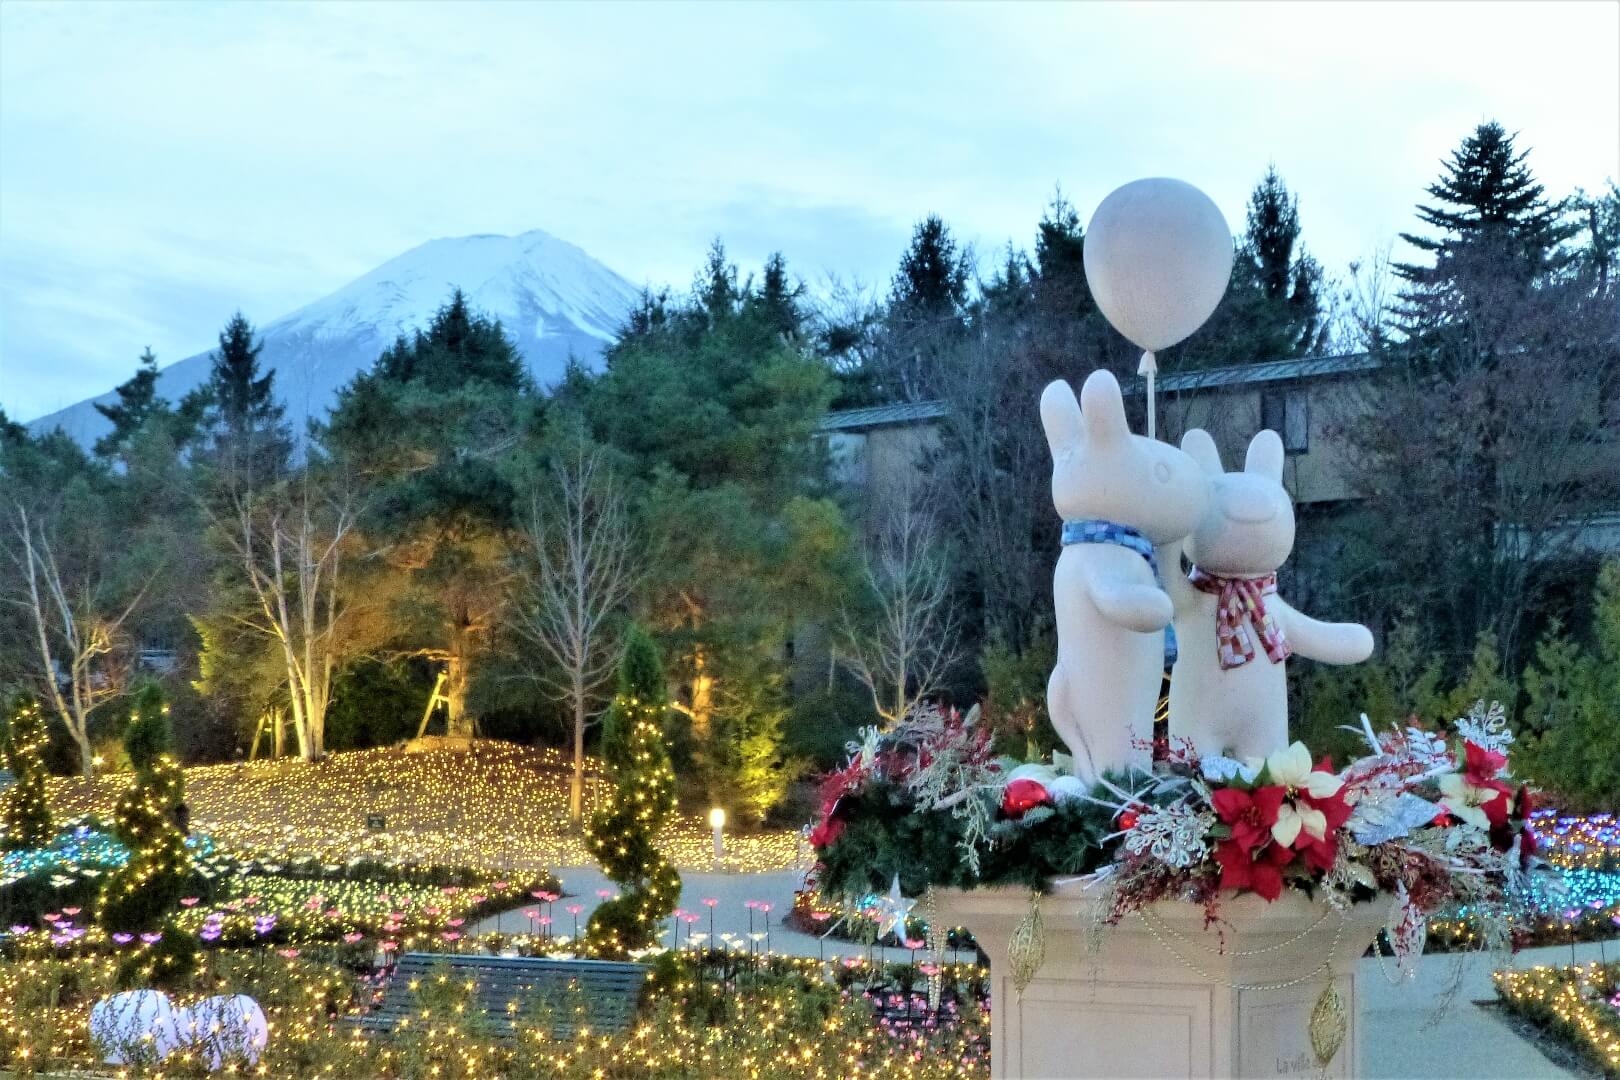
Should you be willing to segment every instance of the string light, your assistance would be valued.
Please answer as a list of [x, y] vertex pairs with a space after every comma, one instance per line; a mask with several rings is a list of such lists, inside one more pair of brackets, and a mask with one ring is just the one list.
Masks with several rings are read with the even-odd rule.
[[[554, 1037], [545, 1024], [520, 1025], [513, 1040], [492, 1039], [480, 1021], [467, 984], [440, 973], [417, 982], [411, 1011], [395, 1037], [373, 1041], [342, 1020], [371, 1006], [376, 987], [328, 961], [261, 951], [217, 954], [202, 975], [204, 986], [173, 995], [176, 1006], [191, 1005], [220, 985], [252, 995], [263, 1007], [273, 1034], [259, 1065], [227, 1061], [223, 1074], [283, 1077], [337, 1076], [478, 1078], [543, 1076], [718, 1075], [804, 1080], [861, 1077], [930, 1080], [989, 1076], [988, 970], [971, 964], [943, 965], [939, 974], [953, 990], [943, 1010], [925, 1014], [915, 988], [928, 973], [914, 966], [873, 964], [854, 958], [829, 965], [805, 958], [688, 953], [655, 966], [648, 1009], [621, 1035], [590, 1030], [584, 1000], [564, 999], [555, 1007], [581, 1024], [573, 1037]], [[0, 966], [0, 1067], [25, 1075], [92, 1068], [97, 1060], [84, 1019], [88, 1004], [115, 986], [116, 957], [86, 954], [78, 957], [30, 956]], [[209, 1054], [206, 1031], [200, 1044], [184, 1045], [157, 1067], [142, 1066], [141, 1075], [204, 1075]]]
[[[280, 867], [293, 863], [343, 866], [367, 861], [390, 867], [462, 866], [486, 873], [533, 871], [595, 862], [584, 838], [569, 828], [568, 792], [571, 758], [558, 750], [487, 742], [471, 752], [441, 751], [413, 754], [385, 749], [333, 753], [315, 767], [286, 760], [192, 767], [185, 771], [192, 829], [208, 834], [223, 848]], [[803, 848], [794, 830], [730, 834], [727, 845], [728, 869], [762, 873], [794, 867]], [[109, 815], [124, 779], [116, 774], [95, 779], [51, 778], [49, 799], [60, 816]], [[678, 868], [711, 869], [712, 835], [704, 815], [677, 814], [658, 834], [658, 847]], [[586, 813], [599, 806], [606, 786], [595, 776], [587, 778]], [[384, 819], [383, 830], [367, 829], [367, 818]]]
[[1549, 1026], [1572, 1039], [1579, 1051], [1591, 1058], [1606, 1075], [1620, 1071], [1620, 963], [1591, 963], [1566, 966], [1540, 966], [1524, 970], [1500, 970], [1493, 975], [1497, 994], [1510, 1009], [1543, 1026]]

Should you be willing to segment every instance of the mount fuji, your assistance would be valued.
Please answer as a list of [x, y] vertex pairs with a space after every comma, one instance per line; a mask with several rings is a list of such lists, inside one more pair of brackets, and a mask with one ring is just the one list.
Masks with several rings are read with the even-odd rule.
[[[323, 415], [341, 387], [372, 364], [399, 335], [425, 328], [456, 287], [462, 288], [473, 310], [500, 321], [517, 346], [537, 384], [545, 387], [559, 380], [570, 356], [595, 367], [637, 299], [640, 290], [578, 247], [536, 229], [517, 236], [481, 235], [432, 240], [397, 256], [335, 292], [257, 329], [263, 339], [262, 368], [276, 371], [274, 387], [295, 433], [304, 432], [306, 419]], [[27, 426], [37, 433], [59, 428], [87, 447], [111, 426], [93, 407], [117, 399], [111, 391], [34, 420]], [[173, 404], [209, 378], [212, 354], [206, 350], [161, 369], [156, 391]]]

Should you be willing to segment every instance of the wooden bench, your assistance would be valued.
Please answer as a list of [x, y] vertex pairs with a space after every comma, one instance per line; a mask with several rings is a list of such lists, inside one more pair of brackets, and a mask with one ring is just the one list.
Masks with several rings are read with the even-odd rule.
[[[640, 993], [649, 972], [646, 965], [622, 962], [454, 954], [408, 953], [401, 956], [379, 1006], [372, 1012], [350, 1020], [364, 1032], [390, 1033], [423, 1023], [420, 993], [431, 992], [434, 979], [471, 986], [469, 1001], [456, 1023], [485, 1031], [494, 1038], [508, 1039], [524, 1028], [544, 1027], [556, 1038], [570, 1038], [581, 1029], [612, 1034], [626, 1030], [634, 1019]], [[446, 1017], [438, 1012], [425, 1021], [432, 1025]]]

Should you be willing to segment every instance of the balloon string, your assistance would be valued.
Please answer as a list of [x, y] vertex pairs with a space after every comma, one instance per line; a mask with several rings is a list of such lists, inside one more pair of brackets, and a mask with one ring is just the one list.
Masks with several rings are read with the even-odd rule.
[[1146, 380], [1147, 408], [1147, 438], [1152, 439], [1156, 438], [1156, 393], [1155, 380], [1157, 369], [1155, 354], [1151, 351], [1144, 351], [1139, 362], [1138, 374], [1144, 375]]

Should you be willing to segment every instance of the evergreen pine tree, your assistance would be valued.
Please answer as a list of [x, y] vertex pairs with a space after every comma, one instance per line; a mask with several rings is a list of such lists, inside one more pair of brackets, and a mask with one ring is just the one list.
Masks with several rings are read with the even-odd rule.
[[693, 292], [699, 306], [706, 311], [711, 321], [716, 321], [734, 313], [745, 291], [739, 289], [736, 266], [729, 262], [722, 240], [718, 238], [712, 241], [703, 266], [694, 281]]
[[1323, 275], [1320, 265], [1304, 249], [1297, 199], [1272, 165], [1253, 188], [1247, 205], [1245, 230], [1237, 242], [1229, 289], [1210, 319], [1183, 343], [1167, 351], [1166, 362], [1180, 369], [1218, 365], [1255, 363], [1318, 353], [1327, 343], [1322, 313]]
[[283, 410], [273, 397], [274, 371], [259, 374], [259, 361], [264, 342], [255, 339], [252, 326], [241, 312], [236, 312], [218, 336], [218, 349], [212, 356], [210, 384], [214, 415], [228, 433], [237, 437], [258, 426], [275, 423], [281, 419]]
[[1048, 317], [1080, 322], [1096, 314], [1096, 307], [1084, 275], [1082, 228], [1078, 213], [1061, 192], [1057, 190], [1038, 224], [1032, 278], [1039, 309]]
[[1246, 259], [1266, 305], [1264, 320], [1275, 337], [1275, 345], [1263, 359], [1309, 354], [1321, 346], [1321, 268], [1299, 243], [1301, 232], [1297, 196], [1292, 196], [1275, 167], [1271, 165], [1252, 193], [1248, 204], [1245, 240], [1239, 257]]
[[930, 214], [914, 227], [911, 243], [901, 259], [900, 265], [891, 285], [890, 303], [908, 319], [934, 322], [960, 318], [967, 302], [971, 265], [968, 252], [959, 248], [947, 225], [938, 215]]
[[1543, 188], [1525, 162], [1529, 152], [1516, 150], [1515, 137], [1494, 120], [1478, 126], [1445, 161], [1443, 175], [1426, 189], [1436, 204], [1417, 206], [1418, 218], [1439, 235], [1401, 234], [1403, 240], [1436, 259], [1432, 267], [1404, 262], [1394, 267], [1396, 273], [1414, 286], [1417, 293], [1449, 284], [1448, 262], [1458, 251], [1476, 244], [1500, 245], [1513, 254], [1527, 282], [1542, 273], [1558, 269], [1566, 258], [1559, 248], [1579, 227], [1565, 220], [1562, 206], [1547, 203]]
[[591, 817], [587, 833], [588, 846], [609, 877], [621, 886], [621, 895], [598, 906], [586, 931], [586, 945], [594, 955], [617, 958], [655, 943], [659, 922], [673, 912], [680, 893], [680, 879], [674, 867], [657, 848], [657, 835], [675, 810], [674, 775], [664, 743], [663, 724], [668, 709], [664, 675], [657, 647], [643, 629], [632, 625], [627, 634], [617, 693], [606, 717], [602, 735], [602, 755], [610, 789], [605, 806]]
[[26, 426], [11, 420], [3, 408], [0, 408], [0, 447], [19, 444], [25, 442], [28, 438], [28, 430]]
[[42, 752], [48, 741], [43, 715], [37, 702], [26, 696], [19, 696], [13, 703], [10, 716], [0, 734], [0, 747], [3, 751], [6, 768], [12, 773], [14, 783], [4, 794], [4, 849], [13, 850], [43, 847], [53, 836], [52, 822], [46, 796], [46, 772]]
[[965, 327], [972, 265], [969, 253], [960, 248], [942, 218], [931, 214], [916, 224], [909, 245], [892, 280], [889, 298], [882, 393], [891, 400], [917, 400], [934, 394], [934, 370], [939, 356], [958, 341]]
[[205, 422], [213, 437], [211, 457], [222, 482], [238, 491], [253, 491], [285, 470], [291, 453], [291, 439], [284, 417], [284, 409], [274, 396], [274, 370], [261, 373], [259, 360], [263, 347], [246, 318], [238, 311], [219, 334], [217, 351], [212, 355], [211, 372], [203, 400], [188, 397], [182, 409], [190, 409], [206, 403]]
[[514, 525], [513, 465], [538, 427], [538, 404], [522, 358], [498, 322], [473, 312], [458, 288], [425, 330], [397, 340], [373, 365], [342, 390], [321, 439], [340, 467], [367, 477], [371, 487], [362, 526], [378, 552], [363, 588], [372, 591], [371, 605], [394, 616], [377, 630], [402, 650], [445, 663], [448, 734], [470, 739], [477, 723], [466, 706], [474, 671], [500, 621], [508, 597], [508, 544]]
[[168, 403], [155, 393], [158, 374], [156, 357], [148, 346], [139, 359], [139, 365], [134, 375], [114, 389], [119, 401], [113, 404], [95, 403], [96, 410], [113, 424], [113, 430], [97, 440], [94, 446], [95, 455], [105, 458], [116, 457], [129, 443], [134, 436], [152, 417], [168, 411]]
[[184, 799], [184, 773], [171, 752], [172, 736], [168, 707], [157, 684], [149, 681], [135, 692], [132, 715], [124, 735], [124, 746], [134, 772], [129, 784], [114, 806], [114, 832], [130, 853], [126, 864], [106, 879], [100, 899], [99, 923], [111, 932], [144, 933], [160, 931], [192, 881], [190, 858], [177, 816]]
[[762, 320], [769, 329], [781, 335], [796, 335], [800, 331], [804, 316], [801, 303], [805, 290], [803, 284], [790, 281], [784, 257], [779, 253], [773, 253], [764, 265], [760, 289], [749, 300], [759, 308]]

